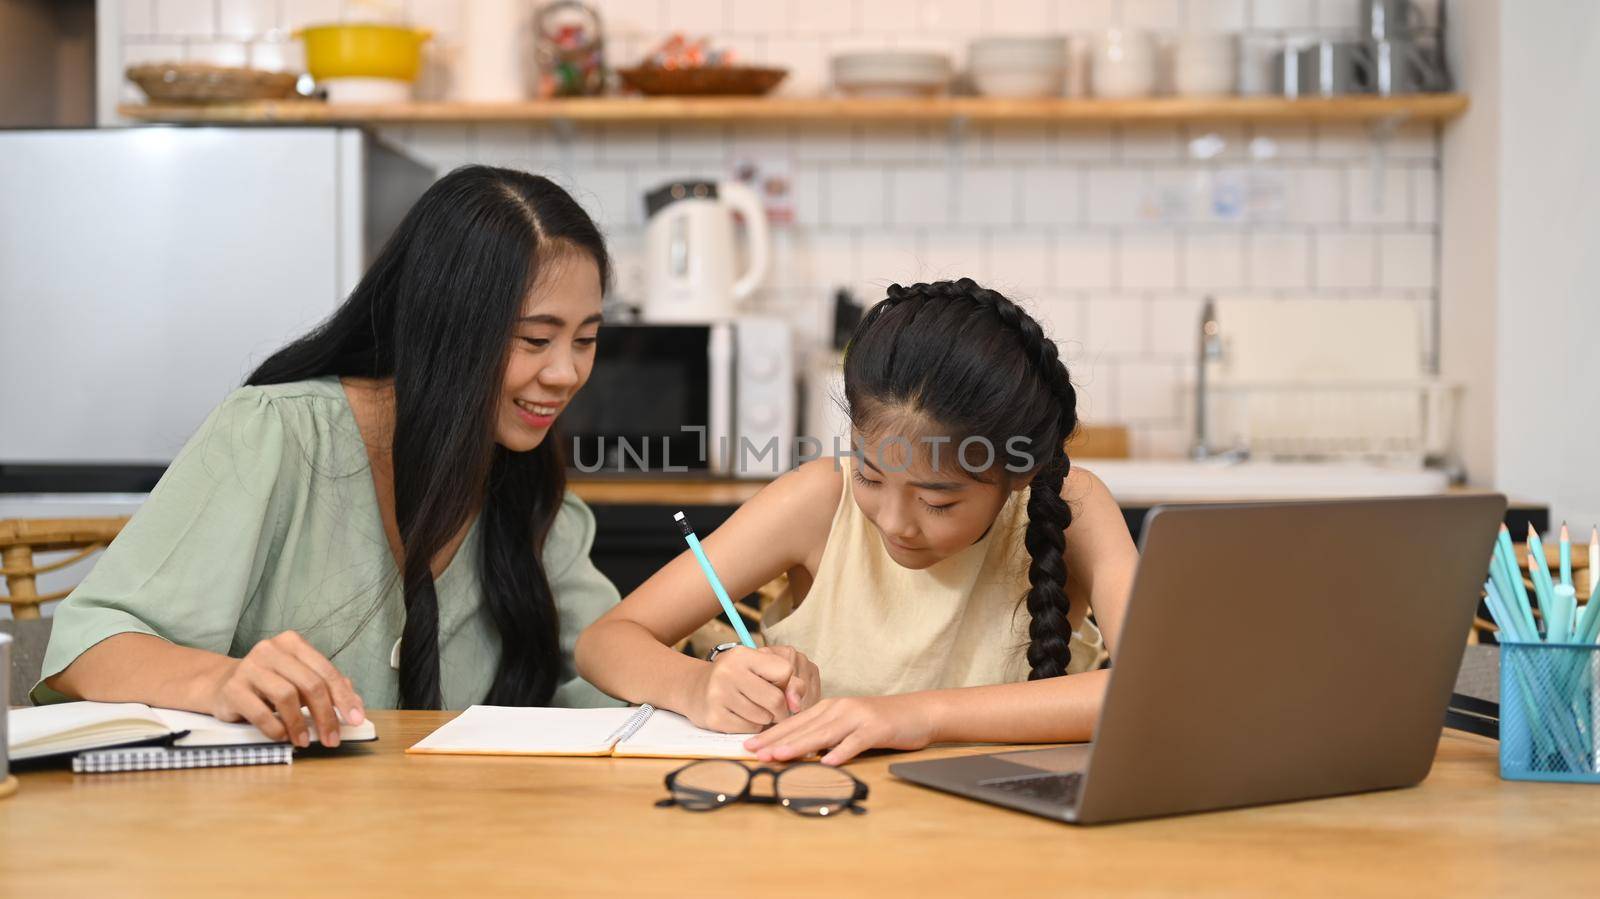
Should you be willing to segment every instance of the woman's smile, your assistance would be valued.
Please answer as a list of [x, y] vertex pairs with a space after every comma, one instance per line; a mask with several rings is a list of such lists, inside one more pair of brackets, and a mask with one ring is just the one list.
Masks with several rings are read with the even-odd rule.
[[540, 429], [550, 428], [565, 403], [537, 403], [515, 398], [513, 403], [519, 418], [522, 422], [530, 427]]

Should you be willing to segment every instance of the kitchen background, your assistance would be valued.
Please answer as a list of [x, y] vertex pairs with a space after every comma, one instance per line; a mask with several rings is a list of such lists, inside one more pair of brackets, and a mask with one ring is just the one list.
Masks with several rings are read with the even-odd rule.
[[[1297, 109], [1271, 123], [1106, 124], [953, 122], [934, 114], [921, 123], [728, 120], [726, 124], [585, 123], [566, 120], [374, 125], [369, 129], [417, 162], [376, 160], [357, 127], [208, 127], [183, 134], [121, 118], [117, 105], [146, 99], [123, 75], [132, 64], [181, 60], [301, 71], [305, 63], [294, 29], [384, 9], [434, 32], [416, 93], [423, 100], [461, 100], [475, 25], [467, 4], [406, 0], [0, 0], [0, 130], [0, 168], [0, 320], [29, 325], [0, 331], [0, 380], [83, 364], [95, 377], [41, 379], [31, 390], [0, 395], [0, 442], [0, 517], [127, 514], [184, 436], [260, 354], [317, 318], [351, 286], [394, 210], [365, 209], [362, 198], [411, 198], [435, 171], [476, 160], [548, 174], [573, 191], [605, 228], [619, 265], [614, 300], [636, 305], [647, 291], [644, 194], [673, 179], [725, 179], [750, 170], [788, 188], [768, 197], [774, 264], [747, 308], [791, 323], [800, 376], [827, 369], [839, 287], [871, 304], [889, 282], [970, 275], [1023, 300], [1047, 323], [1074, 371], [1086, 422], [1128, 428], [1134, 460], [1096, 461], [1134, 525], [1150, 501], [1271, 495], [1433, 492], [1457, 481], [1508, 493], [1518, 514], [1542, 527], [1600, 520], [1600, 416], [1595, 415], [1600, 227], [1591, 214], [1600, 120], [1573, 112], [1600, 103], [1600, 5], [1545, 0], [1418, 2], [1425, 36], [1445, 35], [1457, 107], [1438, 117], [1325, 121]], [[774, 0], [601, 1], [608, 67], [634, 65], [672, 34], [706, 35], [747, 62], [787, 68], [778, 96], [827, 96], [833, 55], [869, 48], [938, 49], [963, 66], [971, 40], [988, 35], [1069, 33], [1078, 59], [1088, 38], [1118, 27], [1179, 39], [1223, 31], [1242, 34], [1241, 93], [1273, 93], [1267, 57], [1288, 43], [1353, 38], [1364, 0]], [[1279, 360], [1314, 357], [1358, 375], [1438, 381], [1455, 405], [1430, 467], [1409, 447], [1400, 469], [1336, 464], [1224, 464], [1186, 462], [1192, 443], [1202, 302], [1215, 295], [1220, 305], [1258, 297], [1253, 336]], [[591, 483], [604, 536], [638, 573], [678, 549], [626, 488]], [[1291, 445], [1317, 427], [1383, 423], [1374, 403], [1357, 401], [1326, 417], [1277, 408]], [[171, 399], [162, 432], [142, 422], [139, 401], [97, 406], [86, 382], [111, 379], [131, 399]], [[1333, 328], [1276, 316], [1300, 303], [1321, 300], [1362, 315]], [[79, 465], [141, 465], [94, 481]], [[708, 502], [724, 516], [743, 493], [731, 488]], [[23, 464], [65, 465], [35, 480]], [[79, 245], [91, 246], [98, 266], [78, 266]], [[1067, 77], [1069, 96], [1084, 90], [1078, 66]], [[86, 316], [112, 325], [82, 332]]]
[[[1136, 457], [1173, 457], [1190, 448], [1189, 410], [1201, 299], [1205, 294], [1405, 300], [1422, 310], [1424, 365], [1432, 369], [1438, 290], [1440, 142], [1435, 124], [1410, 125], [1377, 137], [1366, 124], [1114, 127], [883, 125], [576, 126], [564, 132], [527, 124], [409, 125], [379, 131], [441, 170], [468, 162], [503, 164], [546, 174], [574, 190], [605, 229], [619, 261], [617, 295], [626, 301], [643, 291], [643, 193], [671, 179], [725, 177], [743, 161], [787, 174], [792, 184], [793, 223], [775, 227], [773, 270], [752, 305], [794, 322], [802, 365], [832, 325], [834, 288], [847, 285], [869, 303], [891, 282], [969, 275], [1028, 302], [1061, 343], [1079, 387], [1086, 421], [1127, 424]], [[1350, 35], [1358, 24], [1357, 0], [698, 0], [615, 0], [600, 4], [610, 62], [631, 65], [672, 32], [709, 35], [747, 61], [789, 68], [779, 95], [817, 95], [827, 91], [827, 58], [842, 49], [891, 46], [941, 49], [963, 61], [967, 43], [977, 34], [1058, 31], [1086, 34], [1112, 26], [1161, 31], [1239, 31], [1259, 41]], [[340, 0], [122, 0], [118, 47], [123, 65], [176, 58], [234, 64], [298, 63], [292, 29], [341, 16]], [[449, 63], [464, 53], [464, 3], [410, 0], [412, 22], [435, 30], [434, 65], [419, 87], [424, 96], [450, 97]], [[122, 100], [142, 100], [137, 87], [123, 83]]]

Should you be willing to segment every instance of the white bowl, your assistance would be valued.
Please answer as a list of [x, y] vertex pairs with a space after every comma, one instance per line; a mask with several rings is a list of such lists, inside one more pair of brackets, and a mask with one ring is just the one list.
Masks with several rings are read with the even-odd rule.
[[948, 86], [953, 74], [949, 56], [937, 53], [898, 51], [871, 51], [839, 54], [831, 60], [834, 85], [843, 92], [858, 96], [921, 96], [942, 91]]
[[977, 92], [984, 96], [1010, 98], [1036, 98], [1061, 96], [1067, 70], [1063, 67], [1051, 68], [976, 68], [970, 73]]
[[1053, 68], [1065, 68], [1068, 58], [1068, 46], [1066, 37], [1033, 36], [1029, 37], [987, 37], [972, 41], [969, 46], [969, 67], [975, 70], [982, 66], [994, 64], [1017, 67], [1034, 66]]
[[327, 103], [334, 104], [396, 104], [409, 102], [413, 96], [413, 85], [410, 81], [386, 78], [350, 77], [325, 78], [317, 82], [318, 87], [326, 89]]

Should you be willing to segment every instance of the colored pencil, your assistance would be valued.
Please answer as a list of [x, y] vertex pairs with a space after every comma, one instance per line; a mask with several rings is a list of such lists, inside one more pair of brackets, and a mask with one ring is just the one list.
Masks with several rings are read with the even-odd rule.
[[1553, 583], [1549, 573], [1547, 559], [1539, 535], [1530, 522], [1528, 529], [1526, 548], [1527, 565], [1530, 577], [1535, 589], [1535, 597], [1546, 625], [1546, 642], [1565, 642], [1566, 634], [1558, 638], [1550, 631], [1551, 617], [1551, 608], [1554, 604]]
[[1590, 601], [1593, 601], [1597, 586], [1600, 585], [1600, 527], [1592, 527], [1591, 536], [1588, 552], [1588, 574]]
[[1562, 584], [1573, 587], [1570, 538], [1567, 525], [1564, 521], [1561, 527], [1559, 539], [1559, 571]]
[[1523, 621], [1525, 632], [1537, 639], [1538, 628], [1532, 613], [1526, 589], [1523, 582], [1520, 566], [1517, 562], [1512, 542], [1507, 527], [1502, 523], [1499, 530], [1496, 547], [1496, 556], [1499, 561], [1506, 580], [1506, 587], [1510, 594], [1502, 597], [1507, 604], [1515, 607], [1507, 609]]
[[704, 551], [691, 525], [686, 518], [683, 512], [679, 511], [674, 517], [679, 524], [686, 541], [699, 564], [714, 593], [742, 644], [751, 649], [757, 648], [732, 600], [727, 593]]

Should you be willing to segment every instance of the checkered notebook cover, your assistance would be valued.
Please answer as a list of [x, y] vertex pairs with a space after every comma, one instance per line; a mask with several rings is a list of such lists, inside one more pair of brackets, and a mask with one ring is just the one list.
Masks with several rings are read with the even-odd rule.
[[74, 757], [72, 766], [74, 773], [99, 773], [274, 764], [292, 764], [294, 747], [287, 744], [263, 744], [231, 747], [177, 748], [159, 746], [98, 750], [80, 752]]

